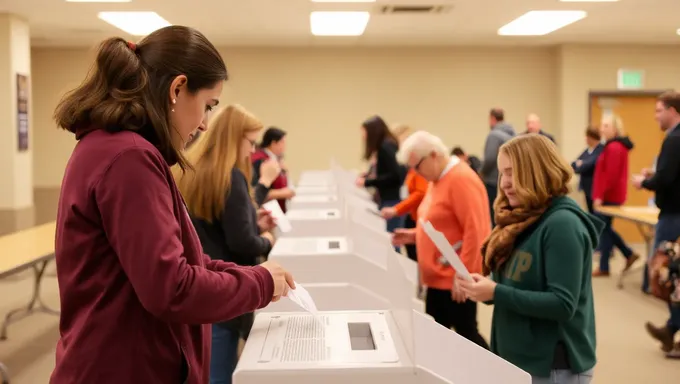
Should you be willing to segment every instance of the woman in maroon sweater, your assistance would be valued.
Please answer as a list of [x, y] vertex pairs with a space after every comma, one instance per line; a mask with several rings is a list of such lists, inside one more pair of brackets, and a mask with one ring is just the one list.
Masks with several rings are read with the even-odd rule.
[[[629, 177], [628, 163], [629, 151], [633, 149], [633, 143], [625, 134], [621, 120], [618, 116], [612, 115], [603, 116], [600, 128], [601, 134], [606, 141], [604, 148], [596, 163], [594, 175], [592, 195], [593, 203], [595, 209], [600, 206], [618, 206], [624, 204], [626, 200]], [[597, 214], [605, 223], [605, 227], [601, 235], [600, 246], [600, 259], [599, 270], [593, 272], [593, 277], [609, 276], [609, 260], [614, 247], [618, 248], [626, 259], [626, 263], [624, 267], [624, 272], [630, 269], [633, 263], [639, 258], [612, 227], [612, 216]]]
[[217, 105], [227, 73], [224, 62], [215, 48], [202, 34], [188, 27], [172, 26], [153, 32], [137, 45], [116, 37], [103, 41], [89, 77], [61, 101], [54, 115], [59, 126], [75, 134], [78, 141], [66, 168], [58, 207], [55, 250], [61, 302], [60, 339], [57, 345], [55, 369], [50, 380], [51, 384], [160, 384], [173, 383], [204, 384], [208, 382], [210, 354], [210, 324], [227, 320], [262, 307], [286, 294], [293, 277], [272, 262], [247, 268], [205, 256], [169, 168], [173, 164], [186, 165], [180, 151], [197, 131], [205, 129], [206, 113]]

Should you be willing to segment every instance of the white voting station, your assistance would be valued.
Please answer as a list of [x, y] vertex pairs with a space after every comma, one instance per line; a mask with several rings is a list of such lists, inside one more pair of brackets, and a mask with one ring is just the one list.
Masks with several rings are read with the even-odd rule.
[[[393, 297], [402, 291], [395, 291], [385, 282], [390, 272], [387, 268], [388, 262], [392, 259], [399, 267], [398, 273], [407, 277], [403, 280], [409, 293], [406, 299], [411, 301], [411, 308], [424, 312], [424, 303], [416, 298], [417, 286], [417, 269], [413, 267], [413, 262], [405, 257], [396, 253], [388, 243], [350, 234], [349, 236], [307, 237], [281, 237], [270, 251], [269, 260], [275, 261], [292, 273], [296, 280], [305, 286], [317, 300], [318, 310], [357, 309], [392, 309], [392, 302], [404, 299]], [[290, 310], [285, 301], [280, 301], [267, 310]]]
[[372, 238], [378, 238], [382, 241], [389, 243], [392, 241], [390, 235], [386, 230], [386, 224], [385, 220], [369, 209], [350, 205], [343, 209], [337, 208], [319, 208], [291, 209], [286, 214], [286, 219], [290, 222], [291, 230], [287, 232], [287, 236], [329, 236], [346, 234], [351, 228], [360, 227], [365, 235]]
[[[380, 310], [338, 311], [309, 310], [302, 312], [258, 312], [233, 376], [234, 384], [268, 384], [272, 382], [291, 384], [373, 384], [377, 383], [406, 384], [531, 384], [530, 375], [488, 351], [436, 323], [426, 316], [411, 309], [406, 275], [397, 273], [388, 273], [383, 283], [402, 294], [395, 295], [392, 309]], [[387, 270], [398, 271], [402, 268], [396, 258], [387, 258]], [[319, 299], [310, 295], [318, 306]]]

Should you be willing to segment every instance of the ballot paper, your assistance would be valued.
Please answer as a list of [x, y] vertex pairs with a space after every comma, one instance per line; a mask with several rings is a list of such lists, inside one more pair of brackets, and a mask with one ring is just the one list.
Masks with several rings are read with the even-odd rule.
[[279, 229], [283, 233], [290, 232], [292, 228], [290, 222], [282, 210], [277, 200], [272, 200], [262, 205], [262, 208], [270, 212], [276, 223]]
[[459, 257], [454, 248], [449, 243], [445, 236], [440, 232], [435, 229], [429, 221], [419, 220], [425, 232], [441, 253], [442, 255], [461, 277], [467, 280], [473, 280], [469, 272]]
[[288, 291], [287, 297], [292, 301], [298, 305], [305, 310], [315, 315], [319, 312], [313, 299], [307, 290], [301, 285], [296, 282], [295, 284], [296, 288]]

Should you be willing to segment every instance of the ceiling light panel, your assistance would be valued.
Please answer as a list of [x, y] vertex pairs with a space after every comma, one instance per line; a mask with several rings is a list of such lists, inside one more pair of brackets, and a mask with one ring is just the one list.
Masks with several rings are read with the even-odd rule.
[[79, 3], [125, 3], [133, 1], [131, 0], [65, 0], [66, 2]]
[[588, 14], [584, 11], [530, 11], [521, 16], [500, 28], [497, 34], [507, 36], [540, 36], [549, 34], [585, 18]]
[[157, 30], [171, 25], [170, 23], [155, 12], [99, 12], [98, 17], [102, 20], [131, 35], [136, 36], [145, 36]]
[[311, 33], [316, 36], [359, 36], [363, 34], [370, 18], [369, 12], [336, 12], [316, 11], [310, 13], [310, 21]]

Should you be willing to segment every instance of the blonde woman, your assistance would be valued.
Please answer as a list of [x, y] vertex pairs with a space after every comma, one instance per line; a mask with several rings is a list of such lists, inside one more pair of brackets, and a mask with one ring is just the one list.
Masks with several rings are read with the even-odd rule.
[[512, 139], [500, 148], [497, 164], [499, 171], [499, 194], [494, 203], [496, 226], [482, 247], [484, 275], [474, 274], [472, 282], [457, 278], [456, 288], [472, 301], [494, 303], [491, 338], [491, 351], [533, 375], [533, 384], [557, 384], [590, 383], [596, 361], [595, 344], [595, 324], [591, 272], [593, 250], [596, 246], [603, 222], [583, 211], [578, 204], [568, 197], [568, 184], [572, 176], [571, 167], [563, 160], [550, 140], [540, 135], [523, 135]]
[[[175, 169], [176, 179], [203, 247], [203, 251], [213, 259], [229, 261], [242, 265], [256, 265], [259, 257], [268, 255], [274, 243], [274, 238], [269, 232], [274, 226], [272, 218], [265, 212], [258, 212], [252, 194], [250, 183], [252, 168], [250, 158], [263, 125], [258, 119], [239, 105], [229, 105], [210, 119], [209, 129], [186, 152], [187, 161], [193, 169], [183, 173]], [[210, 384], [231, 383], [231, 377], [236, 364], [239, 338], [246, 338], [252, 324], [253, 315], [250, 313], [223, 323], [213, 325], [210, 371]], [[211, 298], [206, 298], [207, 306]]]
[[[602, 118], [600, 128], [601, 135], [606, 141], [601, 154], [597, 160], [594, 173], [592, 192], [593, 206], [596, 211], [599, 206], [619, 206], [626, 202], [629, 179], [629, 151], [633, 149], [633, 143], [625, 134], [623, 123], [618, 115], [608, 114]], [[594, 277], [609, 276], [609, 260], [614, 247], [618, 248], [626, 259], [623, 272], [628, 271], [635, 261], [639, 258], [612, 227], [612, 216], [598, 214], [599, 218], [604, 221], [605, 225], [600, 242], [600, 259], [599, 270], [593, 273]]]
[[[381, 209], [381, 216], [386, 219], [390, 219], [401, 216], [406, 215], [404, 221], [404, 228], [411, 229], [416, 227], [417, 219], [417, 211], [427, 192], [429, 182], [414, 169], [410, 167], [406, 174], [404, 185], [407, 189], [408, 193], [407, 197], [396, 205], [392, 207], [385, 207]], [[413, 133], [412, 128], [406, 125], [401, 124], [396, 126], [392, 131], [398, 140], [400, 145]], [[417, 253], [415, 244], [407, 244], [405, 247], [407, 252], [407, 256], [413, 261], [417, 261]]]

